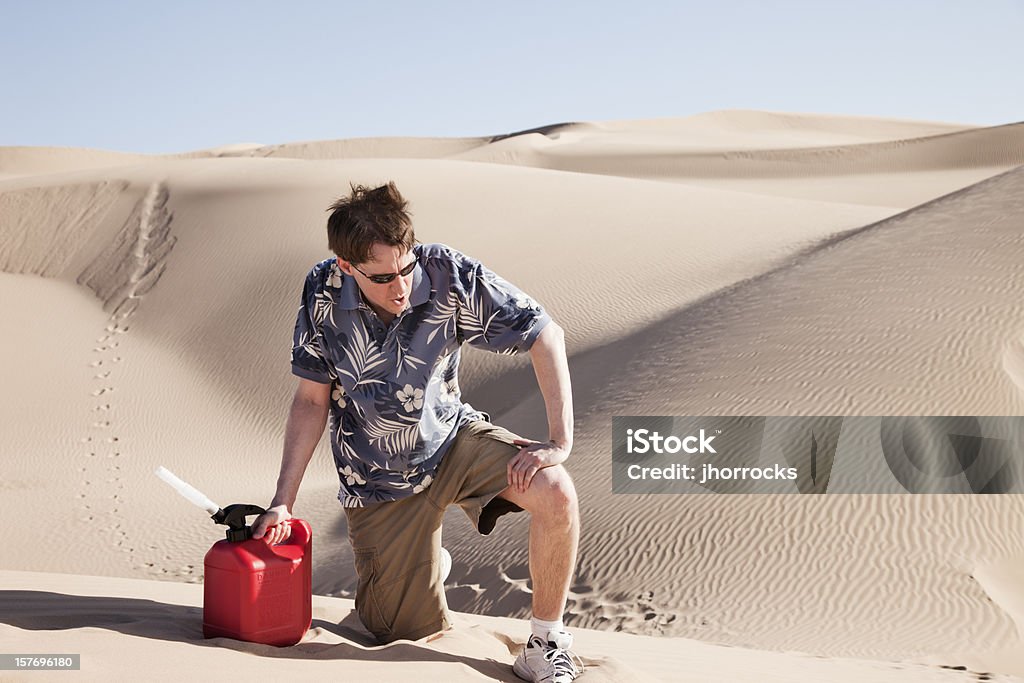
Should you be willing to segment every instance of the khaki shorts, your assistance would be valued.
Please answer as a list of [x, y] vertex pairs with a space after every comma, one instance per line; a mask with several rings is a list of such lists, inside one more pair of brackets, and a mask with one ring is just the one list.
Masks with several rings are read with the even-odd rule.
[[498, 517], [506, 513], [523, 511], [518, 505], [496, 496], [507, 487], [507, 462], [520, 451], [513, 441], [515, 434], [485, 421], [476, 421], [462, 427], [445, 455], [432, 483], [425, 491], [394, 502], [381, 503], [363, 508], [345, 508], [358, 581], [355, 603], [362, 624], [382, 643], [403, 639], [415, 640], [450, 627], [446, 598], [440, 575], [441, 526], [445, 509], [453, 503], [460, 506], [480, 533], [486, 535], [492, 531]]

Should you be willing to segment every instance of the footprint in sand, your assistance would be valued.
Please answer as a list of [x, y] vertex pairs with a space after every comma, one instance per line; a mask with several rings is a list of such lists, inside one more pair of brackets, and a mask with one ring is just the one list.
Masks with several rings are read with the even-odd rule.
[[[123, 357], [118, 351], [121, 341], [131, 328], [130, 320], [139, 308], [144, 295], [154, 287], [162, 274], [177, 238], [169, 232], [173, 216], [168, 207], [169, 193], [165, 183], [154, 183], [137, 203], [116, 237], [78, 277], [78, 282], [92, 289], [104, 302], [105, 310], [112, 311], [91, 352], [105, 356], [89, 361], [88, 368], [102, 368], [108, 359], [111, 364], [121, 363]], [[102, 493], [106, 501], [100, 505], [106, 514], [116, 516], [109, 530], [114, 533], [115, 547], [130, 556], [136, 551], [129, 542], [127, 529], [131, 527], [116, 518], [125, 501], [122, 495], [126, 487], [119, 459], [122, 454], [122, 446], [114, 446], [119, 449], [106, 452], [105, 484], [114, 486], [115, 493], [94, 490], [91, 484], [100, 474], [93, 465], [82, 468], [83, 490], [77, 493], [85, 511], [91, 507], [87, 501]], [[104, 385], [90, 393], [95, 398], [103, 398], [92, 407], [94, 413], [106, 413], [112, 417], [117, 414], [109, 398], [118, 383], [112, 369], [105, 368], [93, 374], [93, 379], [102, 381]], [[115, 419], [95, 420], [91, 425], [93, 430], [116, 431]], [[93, 433], [80, 438], [81, 443], [90, 445], [98, 434]], [[106, 436], [105, 443], [118, 445], [120, 436]], [[131, 566], [146, 569], [143, 565], [129, 559]], [[88, 458], [95, 458], [97, 450], [91, 449]], [[196, 580], [191, 574], [193, 567], [188, 566], [189, 580]]]
[[529, 586], [530, 577], [528, 565], [515, 564], [500, 572], [500, 578], [506, 583], [515, 587], [523, 593], [532, 594], [532, 590]]
[[[120, 451], [111, 451], [106, 454], [108, 461], [104, 484], [115, 486], [118, 491], [124, 490], [120, 466], [114, 464], [112, 459], [120, 456]], [[81, 467], [80, 472], [89, 478], [82, 481], [83, 490], [76, 495], [83, 507], [83, 511], [88, 511], [91, 506], [86, 502], [93, 497], [88, 492], [93, 490], [92, 483], [100, 475], [98, 471], [89, 472], [90, 467]], [[128, 533], [119, 521], [107, 528], [112, 534], [114, 543], [113, 547], [122, 552], [133, 554], [134, 550], [128, 543]], [[119, 512], [119, 505], [124, 501], [118, 492], [109, 497], [111, 504], [107, 514], [116, 516]], [[93, 397], [106, 399], [116, 388], [112, 383], [90, 392]], [[92, 412], [109, 413], [113, 408], [112, 403], [105, 401], [92, 406]], [[97, 430], [109, 430], [114, 426], [111, 419], [92, 422], [91, 427]], [[112, 370], [104, 370], [94, 375], [93, 380], [110, 381]], [[105, 346], [95, 347], [93, 351], [99, 353], [105, 353], [116, 347], [117, 341]], [[87, 364], [91, 368], [98, 368], [104, 365], [105, 359], [97, 359]], [[87, 435], [79, 439], [82, 444], [91, 444], [94, 440], [95, 435]], [[112, 444], [120, 441], [118, 436], [107, 436], [105, 441]], [[110, 333], [97, 339], [98, 343], [102, 344], [110, 339]], [[95, 519], [94, 515], [88, 514], [79, 519], [90, 522]], [[95, 458], [97, 454], [95, 448], [88, 452], [88, 458]], [[116, 327], [111, 319], [107, 332], [112, 333]], [[112, 359], [113, 362], [120, 362], [121, 356]]]
[[567, 616], [572, 623], [585, 627], [596, 627], [606, 629], [610, 626], [613, 630], [652, 635], [671, 633], [678, 615], [661, 607], [656, 600], [654, 591], [646, 591], [634, 596], [622, 594], [601, 595], [590, 586], [584, 584], [578, 587], [585, 588], [585, 593], [571, 590], [567, 604]]

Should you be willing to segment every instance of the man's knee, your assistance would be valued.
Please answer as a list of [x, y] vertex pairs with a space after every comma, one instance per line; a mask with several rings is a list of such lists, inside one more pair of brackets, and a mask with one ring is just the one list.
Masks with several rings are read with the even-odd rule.
[[[406, 625], [402, 623], [397, 623], [394, 629], [386, 631], [370, 631], [380, 645], [385, 645], [400, 640], [417, 640], [443, 632], [452, 628], [450, 620], [444, 616], [419, 625]], [[364, 621], [364, 626], [370, 629]]]
[[531, 482], [530, 489], [536, 488], [534, 498], [534, 510], [530, 510], [531, 514], [542, 514], [556, 519], [570, 521], [575, 519], [578, 515], [578, 500], [574, 484], [566, 469], [561, 464], [539, 470]]
[[[394, 553], [381, 554], [377, 548], [354, 550], [356, 570], [359, 578], [355, 599], [356, 612], [364, 626], [381, 644], [400, 639], [416, 640], [450, 627], [444, 586], [441, 580], [439, 560], [429, 555], [410, 569], [408, 564], [397, 561]], [[416, 548], [428, 553], [433, 548], [433, 543], [419, 543], [408, 546], [406, 555], [417, 555]]]
[[387, 644], [401, 639], [416, 640], [448, 629], [452, 627], [445, 600], [438, 601], [435, 594], [421, 596], [407, 596], [405, 602], [379, 607], [371, 601], [357, 599], [357, 613], [361, 622], [370, 634], [381, 644]]

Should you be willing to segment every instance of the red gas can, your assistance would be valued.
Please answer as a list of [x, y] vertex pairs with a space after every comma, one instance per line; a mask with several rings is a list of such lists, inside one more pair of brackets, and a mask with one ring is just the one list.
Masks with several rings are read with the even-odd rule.
[[248, 533], [235, 536], [241, 540], [220, 540], [205, 555], [203, 630], [206, 637], [223, 637], [278, 646], [286, 646], [298, 643], [311, 625], [311, 529], [306, 521], [293, 518], [284, 523], [291, 525], [290, 538], [272, 547], [263, 539], [251, 539], [251, 529], [245, 528]]

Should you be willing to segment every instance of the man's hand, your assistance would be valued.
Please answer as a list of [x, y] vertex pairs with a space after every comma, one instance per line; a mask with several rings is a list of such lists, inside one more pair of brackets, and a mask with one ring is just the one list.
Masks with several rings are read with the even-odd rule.
[[252, 526], [254, 539], [266, 538], [268, 545], [272, 545], [285, 541], [290, 535], [290, 524], [283, 523], [292, 518], [286, 506], [282, 504], [271, 508], [265, 513], [256, 518]]
[[570, 453], [570, 448], [557, 445], [553, 442], [541, 442], [525, 439], [515, 439], [514, 443], [521, 447], [519, 453], [509, 461], [507, 469], [509, 485], [519, 492], [525, 492], [529, 486], [534, 476], [540, 469], [560, 464], [566, 460]]

